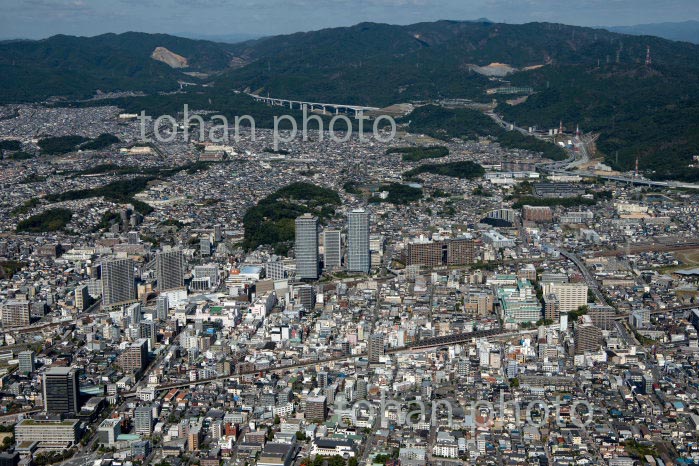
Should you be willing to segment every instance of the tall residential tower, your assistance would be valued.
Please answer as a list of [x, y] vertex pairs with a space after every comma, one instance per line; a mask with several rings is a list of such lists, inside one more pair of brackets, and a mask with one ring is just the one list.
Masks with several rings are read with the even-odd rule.
[[348, 218], [348, 245], [347, 268], [349, 272], [357, 272], [368, 273], [371, 267], [370, 252], [370, 241], [369, 212], [363, 209], [356, 209], [349, 213]]
[[180, 289], [184, 287], [184, 257], [181, 250], [172, 250], [162, 251], [156, 254], [155, 268], [157, 284], [160, 291], [166, 291], [176, 289]]
[[324, 268], [329, 271], [339, 269], [341, 266], [341, 232], [338, 230], [325, 230], [323, 235], [324, 241]]
[[130, 259], [114, 259], [103, 262], [101, 266], [102, 270], [102, 286], [103, 306], [107, 308], [134, 302], [136, 297], [134, 279], [134, 262]]
[[296, 219], [295, 224], [295, 244], [296, 266], [296, 277], [300, 279], [309, 279], [314, 280], [318, 278], [318, 218], [308, 213], [307, 213]]

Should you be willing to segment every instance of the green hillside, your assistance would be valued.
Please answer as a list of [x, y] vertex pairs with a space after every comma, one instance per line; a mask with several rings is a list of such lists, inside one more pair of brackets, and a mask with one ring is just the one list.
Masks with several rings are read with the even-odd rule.
[[490, 137], [496, 140], [502, 147], [528, 150], [541, 153], [544, 157], [554, 160], [562, 160], [566, 158], [566, 152], [557, 145], [514, 131], [509, 131], [503, 128], [488, 116], [477, 110], [463, 108], [449, 109], [433, 105], [426, 105], [417, 108], [399, 121], [407, 123], [410, 132], [425, 134], [438, 139], [460, 138], [465, 139], [477, 139], [481, 137]]
[[350, 27], [271, 37], [233, 45], [233, 52], [251, 63], [247, 66], [226, 72], [231, 84], [289, 98], [325, 100], [333, 99], [344, 103], [385, 105], [408, 100], [443, 97], [479, 97], [483, 88], [492, 85], [487, 78], [469, 70], [469, 65], [487, 65], [493, 62], [505, 63], [517, 68], [549, 64], [593, 66], [600, 60], [615, 59], [618, 49], [620, 64], [642, 64], [648, 43], [653, 47], [656, 63], [660, 65], [697, 65], [698, 46], [653, 38], [621, 35], [602, 30], [546, 23], [515, 25], [479, 22], [439, 21], [405, 26], [365, 23]]
[[[90, 98], [97, 91], [137, 91], [152, 92], [179, 89], [178, 80], [198, 81], [182, 73], [187, 71], [216, 72], [228, 67], [232, 56], [227, 50], [231, 45], [186, 39], [162, 34], [126, 33], [122, 34], [106, 34], [94, 37], [77, 37], [60, 35], [37, 41], [22, 40], [0, 43], [0, 103], [44, 100], [55, 95], [72, 99]], [[163, 47], [186, 58], [190, 66], [185, 69], [174, 69], [150, 57], [155, 47]]]
[[695, 63], [675, 66], [654, 64], [650, 67], [637, 64], [605, 64], [598, 67], [554, 66], [513, 76], [513, 82], [533, 84], [538, 91], [524, 103], [516, 106], [503, 105], [497, 109], [506, 119], [526, 126], [557, 127], [560, 121], [569, 129], [579, 124], [582, 130], [600, 132], [598, 148], [606, 157], [607, 162], [618, 169], [631, 170], [638, 155], [640, 168], [653, 178], [660, 179], [674, 178], [689, 181], [699, 181], [699, 170], [686, 168], [693, 156], [699, 153], [699, 83], [699, 60]]

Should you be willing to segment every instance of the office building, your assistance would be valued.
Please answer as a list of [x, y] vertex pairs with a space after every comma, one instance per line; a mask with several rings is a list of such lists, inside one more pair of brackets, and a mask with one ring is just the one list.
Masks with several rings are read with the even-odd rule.
[[211, 280], [209, 277], [193, 277], [189, 284], [189, 289], [192, 291], [199, 291], [197, 292], [205, 291], [209, 291], [212, 289]]
[[130, 303], [135, 302], [134, 264], [131, 259], [114, 259], [103, 262], [101, 266], [101, 273], [103, 306], [106, 308], [111, 308]]
[[211, 254], [211, 240], [208, 238], [202, 238], [199, 242], [199, 253], [203, 256], [201, 257], [210, 256]]
[[650, 327], [650, 309], [634, 309], [629, 317], [629, 323], [633, 328], [640, 329], [644, 329]]
[[635, 393], [643, 395], [651, 394], [653, 391], [653, 385], [654, 379], [652, 373], [644, 372], [635, 368], [624, 370], [624, 381]]
[[211, 246], [212, 248], [211, 242], [209, 238], [201, 238], [200, 241], [200, 253], [202, 257], [210, 256], [211, 254]]
[[99, 426], [97, 430], [98, 440], [98, 444], [110, 447], [115, 444], [119, 435], [121, 434], [121, 426], [122, 418], [111, 419], [113, 418], [106, 418]]
[[77, 287], [74, 291], [74, 303], [77, 310], [79, 312], [85, 311], [89, 306], [89, 289], [87, 285], [82, 285]]
[[437, 241], [432, 241], [422, 238], [408, 244], [406, 255], [406, 265], [421, 265], [427, 267], [433, 267], [453, 265], [466, 265], [475, 262], [476, 247], [473, 239], [464, 237]]
[[580, 307], [587, 304], [588, 292], [588, 286], [584, 283], [548, 283], [543, 286], [544, 295], [554, 294], [558, 300], [560, 312], [568, 312], [576, 310]]
[[18, 353], [18, 362], [19, 360], [18, 370], [20, 374], [28, 374], [34, 372], [35, 368], [35, 354], [32, 350], [22, 351], [23, 352]]
[[76, 419], [69, 419], [61, 420], [60, 417], [49, 419], [35, 419], [27, 418], [20, 421], [15, 425], [15, 439], [17, 444], [39, 442], [39, 447], [43, 444], [54, 447], [58, 446], [67, 448], [72, 446], [78, 442], [80, 438], [80, 422]]
[[188, 443], [189, 451], [199, 451], [199, 445], [201, 441], [202, 433], [200, 425], [194, 425], [189, 429], [188, 439]]
[[282, 261], [268, 261], [265, 266], [266, 277], [273, 280], [280, 280], [288, 278], [286, 267]]
[[615, 323], [616, 312], [613, 307], [603, 304], [588, 304], [588, 315], [594, 325], [604, 330], [608, 330], [612, 328], [614, 321]]
[[312, 422], [322, 422], [326, 420], [327, 410], [327, 398], [324, 396], [310, 396], [306, 399], [305, 410], [305, 417], [307, 421]]
[[590, 316], [583, 315], [578, 323], [576, 324], [574, 338], [574, 349], [576, 355], [581, 355], [588, 351], [592, 351], [593, 352], [599, 350], [603, 340], [601, 329], [593, 324]]
[[25, 300], [10, 300], [4, 304], [2, 312], [2, 323], [4, 329], [19, 327], [24, 327], [30, 325], [32, 306], [30, 302]]
[[220, 283], [220, 276], [218, 266], [217, 264], [209, 264], [205, 265], [194, 266], [192, 273], [193, 275], [193, 280], [206, 280], [209, 288], [213, 288], [217, 287]]
[[[136, 441], [131, 444], [131, 454], [134, 459], [141, 461], [147, 458], [150, 454], [152, 450], [151, 442], [147, 440], [141, 441]], [[206, 466], [202, 461], [202, 466]]]
[[137, 406], [134, 411], [134, 419], [133, 423], [134, 427], [134, 432], [141, 435], [149, 436], [152, 434], [153, 420], [153, 411], [152, 407], [148, 406]]
[[129, 306], [126, 310], [126, 315], [128, 318], [131, 326], [137, 326], [141, 322], [142, 318], [142, 307], [140, 303], [134, 303]]
[[165, 294], [157, 297], [156, 304], [156, 318], [163, 321], [168, 319], [169, 305], [168, 298]]
[[79, 394], [78, 369], [67, 367], [53, 367], [44, 372], [43, 383], [43, 389], [44, 411], [51, 414], [64, 415], [75, 415], [80, 411]]
[[557, 296], [554, 294], [547, 294], [544, 298], [544, 318], [552, 322], [558, 322], [560, 315], [560, 308]]
[[380, 268], [383, 260], [385, 243], [385, 236], [378, 234], [374, 235], [370, 235], [370, 247], [371, 265], [371, 269]]
[[141, 321], [139, 324], [139, 338], [142, 338], [148, 340], [149, 346], [149, 350], [153, 350], [155, 348], [157, 341], [157, 328], [154, 320], [148, 320], [146, 321]]
[[297, 288], [298, 302], [307, 310], [313, 310], [315, 306], [316, 300], [316, 296], [315, 289], [309, 285], [305, 285]]
[[148, 342], [146, 339], [142, 338], [133, 343], [124, 350], [118, 359], [118, 364], [126, 374], [136, 373], [139, 374], [146, 368], [148, 360]]
[[370, 213], [363, 209], [356, 209], [348, 214], [348, 234], [347, 238], [348, 242], [347, 269], [350, 272], [354, 272], [369, 273], [371, 265], [370, 246], [370, 227], [369, 225]]
[[183, 253], [179, 250], [168, 250], [162, 251], [156, 254], [155, 271], [158, 288], [160, 292], [184, 288], [184, 270], [185, 266]]
[[370, 363], [379, 363], [381, 358], [384, 354], [384, 335], [379, 333], [371, 335], [369, 339], [368, 346], [368, 359]]
[[537, 278], [537, 271], [533, 264], [527, 264], [520, 268], [517, 273], [517, 277], [521, 279], [527, 279], [525, 280], [535, 281]]
[[485, 291], [469, 291], [464, 299], [464, 309], [475, 313], [480, 316], [485, 316], [493, 312], [494, 300], [492, 293]]
[[318, 278], [318, 221], [317, 217], [307, 213], [296, 219], [295, 224], [295, 245], [296, 267], [296, 278], [314, 280]]
[[128, 244], [132, 245], [136, 245], [139, 244], [139, 233], [136, 231], [129, 231], [127, 234], [127, 240]]
[[341, 258], [342, 254], [341, 245], [341, 232], [338, 230], [325, 230], [323, 235], [324, 241], [324, 268], [329, 271], [336, 270], [341, 267]]

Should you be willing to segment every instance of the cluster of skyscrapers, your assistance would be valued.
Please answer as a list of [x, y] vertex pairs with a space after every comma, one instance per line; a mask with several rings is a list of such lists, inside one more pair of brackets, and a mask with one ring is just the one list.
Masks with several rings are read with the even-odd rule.
[[[308, 213], [297, 218], [295, 222], [295, 239], [296, 277], [303, 280], [314, 280], [318, 278], [320, 273], [319, 246], [319, 227], [318, 218]], [[348, 272], [363, 273], [368, 273], [371, 269], [369, 212], [363, 209], [355, 209], [348, 214], [347, 248], [346, 267]], [[323, 232], [324, 260], [324, 269], [329, 270], [336, 270], [342, 267], [342, 237], [340, 229], [328, 229]]]
[[[131, 259], [112, 259], [102, 262], [101, 267], [102, 293], [102, 305], [106, 308], [112, 308], [136, 302], [135, 271], [135, 262]], [[170, 249], [158, 252], [155, 257], [155, 276], [158, 290], [162, 292], [184, 288], [184, 281], [185, 261], [182, 251], [178, 249]]]

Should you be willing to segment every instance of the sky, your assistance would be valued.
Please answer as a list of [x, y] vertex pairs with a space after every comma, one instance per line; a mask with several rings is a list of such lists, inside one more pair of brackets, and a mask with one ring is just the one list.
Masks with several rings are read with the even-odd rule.
[[108, 32], [142, 31], [197, 36], [247, 35], [273, 35], [341, 26], [348, 26], [364, 21], [403, 24], [443, 19], [466, 20], [485, 18], [498, 22], [517, 23], [544, 21], [586, 26], [610, 26], [693, 20], [699, 20], [699, 0], [374, 0], [0, 0], [0, 38], [43, 38], [56, 34], [64, 34], [90, 36]]

